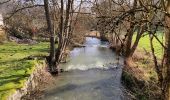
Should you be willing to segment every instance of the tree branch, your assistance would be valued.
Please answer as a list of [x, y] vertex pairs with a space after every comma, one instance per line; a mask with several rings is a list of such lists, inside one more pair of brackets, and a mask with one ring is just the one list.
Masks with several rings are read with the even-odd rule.
[[23, 7], [16, 10], [11, 13], [10, 14], [9, 16], [4, 19], [4, 20], [8, 20], [9, 19], [13, 16], [20, 11], [31, 8], [43, 6], [44, 8], [44, 5], [33, 5], [31, 6]]
[[0, 2], [0, 5], [7, 3], [12, 0], [8, 0], [6, 1]]

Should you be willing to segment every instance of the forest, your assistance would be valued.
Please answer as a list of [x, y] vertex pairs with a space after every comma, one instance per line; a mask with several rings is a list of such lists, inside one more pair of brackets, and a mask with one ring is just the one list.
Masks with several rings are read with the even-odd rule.
[[81, 100], [170, 100], [170, 0], [0, 0], [0, 100]]

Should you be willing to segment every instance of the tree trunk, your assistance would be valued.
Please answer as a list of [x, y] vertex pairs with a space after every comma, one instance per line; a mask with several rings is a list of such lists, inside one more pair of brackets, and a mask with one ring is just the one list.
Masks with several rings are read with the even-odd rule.
[[46, 18], [48, 29], [49, 34], [50, 32], [50, 54], [48, 60], [49, 65], [50, 69], [51, 73], [52, 72], [56, 71], [56, 67], [55, 56], [55, 34], [52, 30], [52, 24], [49, 11], [49, 1], [48, 0], [44, 0], [44, 6]]
[[[132, 58], [131, 58], [135, 51], [138, 45], [139, 41], [141, 37], [144, 32], [144, 27], [146, 26], [143, 25], [141, 26], [140, 27], [138, 30], [136, 38], [134, 43], [133, 44], [132, 46], [132, 40], [133, 36], [134, 32], [133, 34], [133, 29], [131, 30], [130, 31], [130, 35], [129, 33], [128, 40], [126, 46], [126, 50], [125, 54], [126, 52], [125, 57], [125, 64], [127, 65], [130, 60], [131, 62]], [[134, 28], [134, 26], [132, 27]]]
[[131, 23], [130, 29], [127, 35], [128, 36], [126, 41], [125, 50], [125, 65], [128, 65], [129, 59], [131, 59], [130, 52], [131, 54], [131, 48], [130, 50], [131, 47], [133, 34], [134, 32], [133, 33], [134, 26], [135, 25]]
[[155, 33], [151, 34], [150, 32], [149, 36], [150, 40], [150, 45], [153, 58], [154, 66], [155, 66], [155, 70], [157, 73], [158, 79], [160, 86], [162, 86], [163, 78], [162, 74], [162, 70], [158, 64], [156, 54], [155, 56], [155, 52], [153, 42], [153, 37], [154, 39], [153, 34]]
[[163, 90], [162, 95], [164, 96], [164, 100], [170, 100], [170, 0], [168, 0], [167, 6], [166, 9], [167, 14], [165, 16], [165, 22], [168, 27], [166, 28], [165, 37], [165, 48], [166, 46], [164, 53], [164, 67], [165, 71], [164, 76], [165, 78], [164, 79], [163, 86]]
[[130, 56], [132, 56], [136, 49], [138, 45], [139, 41], [141, 37], [144, 32], [144, 29], [145, 25], [141, 25], [140, 28], [141, 29], [138, 29], [137, 35], [134, 43], [132, 47], [131, 48], [131, 52]]
[[[127, 38], [125, 48], [125, 63], [124, 61], [125, 65], [128, 65], [129, 61], [131, 61], [132, 57], [131, 59], [130, 53], [131, 55], [131, 50], [132, 40], [134, 32], [135, 23], [131, 22], [135, 19], [135, 15], [133, 12], [131, 16], [131, 21], [128, 33], [127, 34]], [[134, 8], [136, 8], [137, 4], [137, 2], [138, 1], [134, 0], [133, 7]]]
[[68, 0], [66, 7], [66, 13], [65, 22], [64, 20], [64, 16], [63, 18], [64, 14], [64, 4], [63, 0], [61, 0], [61, 4], [60, 15], [60, 24], [59, 28], [60, 26], [59, 40], [59, 44], [56, 55], [56, 61], [58, 65], [61, 60], [62, 60], [64, 52], [68, 43], [69, 36], [70, 30], [71, 27], [69, 27], [70, 25], [70, 12], [71, 6], [73, 1], [72, 0]]

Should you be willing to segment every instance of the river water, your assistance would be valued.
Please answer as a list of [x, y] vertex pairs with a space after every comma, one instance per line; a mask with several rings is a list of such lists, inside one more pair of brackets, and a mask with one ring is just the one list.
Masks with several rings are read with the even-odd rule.
[[99, 39], [96, 38], [86, 37], [86, 42], [83, 44], [87, 46], [83, 48], [74, 48], [71, 52], [70, 56], [70, 60], [66, 63], [65, 64], [61, 64], [60, 67], [67, 71], [63, 73], [56, 77], [55, 82], [53, 85], [47, 86], [47, 87], [44, 92], [43, 100], [126, 100], [123, 94], [123, 86], [122, 86], [120, 78], [121, 78], [122, 69], [121, 65], [117, 65], [116, 56], [116, 55], [113, 51], [108, 48], [108, 42], [104, 42]]

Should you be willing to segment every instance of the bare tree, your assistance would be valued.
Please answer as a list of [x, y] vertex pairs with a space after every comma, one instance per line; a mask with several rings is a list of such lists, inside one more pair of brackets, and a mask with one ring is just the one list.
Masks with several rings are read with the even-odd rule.
[[166, 11], [165, 16], [165, 23], [167, 27], [165, 29], [165, 45], [164, 56], [163, 60], [164, 58], [163, 66], [164, 74], [163, 72], [164, 79], [162, 88], [163, 86], [162, 91], [163, 89], [162, 95], [164, 96], [164, 100], [170, 100], [170, 0], [167, 0], [167, 5], [164, 7], [166, 7], [165, 10]]
[[48, 27], [48, 31], [50, 34], [50, 54], [48, 60], [49, 65], [50, 69], [51, 72], [55, 72], [56, 70], [56, 64], [55, 60], [56, 62], [55, 53], [55, 34], [53, 30], [52, 25], [50, 14], [49, 7], [49, 1], [48, 0], [44, 0], [44, 6], [46, 18], [47, 23]]

